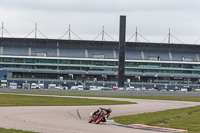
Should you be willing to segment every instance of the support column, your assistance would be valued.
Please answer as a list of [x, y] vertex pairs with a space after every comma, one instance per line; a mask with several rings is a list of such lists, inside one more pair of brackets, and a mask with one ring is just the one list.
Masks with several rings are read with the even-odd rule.
[[29, 47], [28, 50], [28, 55], [31, 56], [31, 47]]
[[57, 42], [57, 57], [60, 57], [60, 51], [59, 46], [59, 42]]
[[1, 48], [0, 51], [0, 55], [3, 55], [3, 46], [0, 47]]
[[125, 41], [126, 31], [126, 16], [120, 16], [120, 29], [119, 33], [120, 31], [119, 36], [119, 58], [118, 65], [119, 63], [118, 68], [118, 86], [119, 90], [123, 88], [124, 88], [125, 72], [125, 55], [126, 45]]

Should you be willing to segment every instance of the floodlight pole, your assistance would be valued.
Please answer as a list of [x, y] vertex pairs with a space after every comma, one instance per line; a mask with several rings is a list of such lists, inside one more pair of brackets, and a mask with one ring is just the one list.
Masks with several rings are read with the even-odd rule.
[[71, 35], [70, 34], [71, 30], [70, 27], [70, 23], [69, 25], [69, 40], [71, 40]]
[[125, 41], [126, 31], [126, 16], [120, 16], [120, 24], [119, 39], [119, 58], [118, 65], [119, 63], [118, 68], [118, 88], [121, 89], [119, 88], [124, 88], [125, 71], [125, 55], [126, 45]]
[[1, 27], [2, 31], [2, 35], [1, 38], [3, 38], [3, 32], [4, 28], [3, 23], [2, 21], [2, 29]]
[[37, 37], [37, 23], [35, 23], [35, 40]]
[[136, 32], [135, 37], [135, 41], [136, 43], [138, 39], [138, 35], [137, 28], [136, 26]]
[[103, 24], [102, 31], [102, 41], [104, 41], [104, 26]]
[[169, 27], [169, 32], [168, 43], [170, 43], [170, 42], [171, 38], [170, 40], [171, 32], [170, 34], [170, 29]]

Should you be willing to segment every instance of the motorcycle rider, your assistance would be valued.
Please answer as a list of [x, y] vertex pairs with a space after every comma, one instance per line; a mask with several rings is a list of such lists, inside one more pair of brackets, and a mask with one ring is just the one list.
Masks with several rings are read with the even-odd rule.
[[111, 112], [112, 112], [112, 109], [111, 108], [105, 109], [106, 108], [101, 108], [99, 109], [93, 113], [93, 115], [97, 113], [100, 114], [101, 112], [101, 111], [105, 110], [107, 112], [106, 116], [107, 117], [102, 119], [103, 122], [106, 122], [106, 119], [107, 118], [109, 117]]

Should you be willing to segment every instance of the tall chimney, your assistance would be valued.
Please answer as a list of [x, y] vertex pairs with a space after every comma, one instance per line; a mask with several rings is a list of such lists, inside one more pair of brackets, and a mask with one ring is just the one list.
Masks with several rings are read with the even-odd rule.
[[120, 88], [124, 88], [125, 72], [125, 55], [126, 45], [125, 41], [126, 31], [126, 16], [120, 16], [120, 24], [119, 39], [119, 54], [118, 69], [118, 86], [119, 90]]

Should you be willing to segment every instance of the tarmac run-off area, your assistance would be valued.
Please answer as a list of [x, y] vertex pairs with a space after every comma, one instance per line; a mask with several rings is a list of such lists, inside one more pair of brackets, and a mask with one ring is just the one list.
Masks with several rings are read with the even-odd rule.
[[[97, 124], [93, 123], [91, 124], [87, 123], [91, 112], [94, 112], [100, 106], [28, 106], [30, 107], [24, 106], [19, 107], [0, 107], [0, 127], [6, 128], [11, 129], [9, 128], [17, 129], [26, 130], [44, 133], [130, 133], [128, 132], [135, 133], [157, 133], [157, 131], [144, 130], [122, 127], [110, 124], [103, 123]], [[200, 105], [200, 103], [196, 102], [173, 101], [159, 100], [150, 100], [136, 99], [114, 98], [92, 97], [68, 96], [55, 96], [58, 97], [70, 97], [79, 98], [98, 99], [117, 100], [124, 101], [137, 102], [137, 104], [120, 105], [116, 105], [102, 106], [100, 107], [108, 108], [108, 107], [112, 108], [111, 117], [115, 116], [136, 114], [140, 113], [149, 112], [153, 112], [165, 110], [170, 109], [181, 108], [193, 106]], [[78, 116], [77, 111], [79, 112], [80, 116]]]

